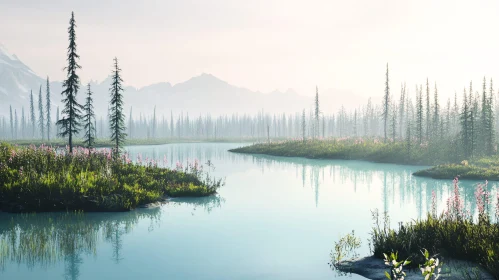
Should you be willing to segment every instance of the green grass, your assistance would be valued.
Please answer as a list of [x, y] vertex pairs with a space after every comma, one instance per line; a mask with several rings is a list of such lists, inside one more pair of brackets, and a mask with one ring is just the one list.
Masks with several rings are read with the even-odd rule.
[[372, 236], [371, 244], [373, 249], [373, 255], [378, 258], [383, 259], [383, 253], [398, 252], [399, 260], [410, 259], [413, 266], [423, 262], [421, 251], [424, 248], [433, 253], [438, 253], [441, 257], [470, 261], [475, 263], [481, 266], [491, 273], [496, 279], [499, 279], [499, 224], [494, 224], [487, 220], [476, 223], [469, 219], [456, 220], [447, 218], [443, 215], [439, 217], [432, 217], [430, 214], [426, 219], [414, 221], [404, 225], [400, 225], [397, 230], [390, 229], [386, 223], [380, 226], [378, 218], [375, 213], [375, 225], [371, 234]]
[[454, 163], [450, 164], [438, 165], [428, 169], [419, 171], [414, 173], [415, 176], [428, 177], [439, 179], [451, 179], [458, 177], [461, 179], [480, 180], [499, 181], [499, 156], [491, 156], [469, 161], [464, 161], [458, 164]]
[[406, 142], [392, 142], [384, 143], [376, 139], [329, 139], [327, 140], [308, 140], [304, 142], [300, 140], [284, 141], [270, 143], [260, 143], [229, 150], [232, 152], [250, 154], [262, 154], [275, 156], [296, 157], [301, 157], [315, 159], [331, 159], [362, 160], [381, 163], [387, 163], [417, 165], [436, 165], [431, 168], [415, 172], [413, 175], [438, 179], [452, 179], [456, 177], [464, 179], [499, 181], [499, 156], [482, 157], [463, 162], [463, 157], [455, 152], [456, 146], [454, 142], [448, 144], [412, 145], [409, 150]]
[[300, 140], [284, 141], [270, 143], [261, 143], [235, 149], [230, 152], [254, 154], [263, 154], [276, 156], [297, 157], [302, 157], [316, 159], [334, 159], [363, 160], [382, 163], [390, 163], [420, 165], [431, 165], [450, 162], [454, 159], [447, 155], [446, 151], [451, 149], [451, 145], [447, 148], [438, 148], [434, 146], [416, 145], [411, 146], [409, 153], [406, 142], [392, 142], [384, 143], [376, 139], [329, 139], [327, 140], [308, 140], [304, 142]]
[[[125, 145], [129, 146], [134, 145], [158, 145], [174, 143], [194, 143], [205, 142], [222, 143], [241, 142], [245, 142], [249, 143], [259, 141], [255, 138], [222, 138], [218, 139], [210, 138], [181, 138], [173, 137], [173, 138], [129, 139], [125, 140]], [[28, 146], [32, 145], [39, 146], [43, 144], [48, 145], [60, 147], [64, 147], [69, 144], [66, 139], [56, 138], [49, 141], [45, 140], [37, 139], [13, 140], [2, 140], [6, 143], [14, 145], [24, 146]], [[96, 139], [95, 147], [113, 147], [115, 143], [113, 143], [108, 139], [98, 138], [100, 139]], [[74, 146], [83, 146], [83, 139], [74, 139]]]
[[113, 159], [109, 150], [95, 151], [78, 148], [71, 154], [62, 149], [57, 151], [51, 147], [13, 147], [7, 144], [0, 144], [0, 206], [3, 211], [10, 212], [34, 212], [80, 210], [89, 211], [127, 211], [141, 205], [161, 200], [166, 196], [174, 197], [195, 196], [207, 196], [215, 193], [222, 184], [221, 180], [215, 180], [203, 173], [201, 168], [197, 164], [193, 164], [181, 170], [174, 170], [162, 168], [148, 162], [147, 166], [132, 163], [125, 155], [118, 159]]

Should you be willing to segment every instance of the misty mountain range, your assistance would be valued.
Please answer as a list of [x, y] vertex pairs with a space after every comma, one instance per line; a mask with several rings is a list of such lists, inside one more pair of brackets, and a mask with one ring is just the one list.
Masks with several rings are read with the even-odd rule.
[[[304, 109], [308, 110], [312, 108], [313, 102], [313, 96], [303, 96], [290, 89], [284, 92], [280, 91], [275, 91], [268, 93], [255, 92], [248, 89], [234, 86], [210, 74], [203, 73], [184, 82], [173, 85], [167, 82], [158, 83], [140, 88], [126, 86], [124, 90], [125, 109], [128, 115], [130, 106], [133, 106], [133, 113], [136, 117], [140, 113], [151, 116], [155, 105], [158, 115], [164, 114], [169, 115], [171, 111], [175, 114], [188, 113], [192, 116], [208, 114], [214, 116], [237, 113], [254, 115], [261, 111], [268, 113], [293, 113], [300, 112]], [[46, 77], [41, 77], [35, 73], [15, 55], [10, 53], [0, 43], [0, 115], [8, 115], [10, 105], [19, 112], [24, 105], [26, 112], [29, 108], [29, 94], [32, 89], [36, 109], [38, 105], [38, 91], [42, 85], [42, 94], [45, 99], [45, 91]], [[109, 100], [110, 77], [107, 77], [103, 82], [90, 81], [94, 97], [95, 112], [98, 118], [107, 115], [107, 111]], [[336, 112], [341, 105], [334, 104], [334, 95], [339, 96], [351, 93], [328, 90], [319, 92], [323, 110], [329, 113]], [[62, 82], [53, 80], [50, 84], [54, 115], [56, 106], [60, 105], [62, 86]], [[83, 104], [86, 88], [83, 84], [78, 95], [79, 100]], [[348, 107], [359, 106], [355, 104], [343, 104]], [[359, 104], [364, 104], [366, 100], [361, 100]], [[310, 88], [315, 91], [315, 84]]]

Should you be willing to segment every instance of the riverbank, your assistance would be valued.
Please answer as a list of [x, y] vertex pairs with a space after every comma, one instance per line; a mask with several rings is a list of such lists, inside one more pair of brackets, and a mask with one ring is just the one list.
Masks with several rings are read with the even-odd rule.
[[331, 139], [327, 140], [310, 140], [304, 141], [298, 140], [267, 143], [259, 143], [230, 150], [230, 152], [248, 154], [262, 154], [274, 156], [295, 157], [300, 157], [312, 159], [329, 159], [362, 160], [379, 163], [387, 163], [409, 165], [434, 166], [434, 167], [416, 172], [412, 175], [423, 177], [428, 177], [436, 179], [450, 179], [454, 178], [499, 181], [499, 157], [494, 156], [476, 159], [469, 162], [461, 159], [459, 155], [454, 152], [452, 145], [440, 146], [415, 145], [408, 147], [407, 142], [392, 142], [384, 143], [376, 139], [348, 139], [342, 140]]
[[[399, 223], [398, 228], [393, 230], [390, 226], [390, 219], [387, 212], [380, 216], [378, 210], [372, 211], [374, 225], [371, 231], [369, 241], [372, 257], [358, 259], [355, 250], [360, 247], [361, 241], [352, 232], [339, 240], [331, 253], [331, 266], [339, 271], [355, 273], [373, 279], [383, 279], [384, 272], [398, 267], [398, 263], [403, 263], [403, 271], [425, 267], [433, 269], [442, 268], [441, 275], [448, 279], [495, 279], [499, 279], [499, 192], [492, 196], [486, 184], [478, 184], [475, 191], [475, 197], [478, 216], [473, 215], [474, 209], [467, 208], [460, 193], [457, 178], [453, 182], [454, 188], [446, 204], [446, 209], [438, 216], [436, 194], [432, 192], [431, 208], [426, 217], [405, 224]], [[451, 271], [457, 268], [465, 269], [457, 273]], [[434, 267], [431, 259], [439, 261]], [[345, 256], [354, 256], [349, 260], [345, 260]], [[444, 267], [437, 264], [443, 262]], [[479, 274], [483, 276], [476, 278]], [[467, 275], [474, 278], [465, 277]]]
[[166, 197], [195, 197], [208, 196], [216, 193], [217, 189], [222, 185], [222, 181], [211, 178], [204, 173], [201, 166], [196, 162], [185, 167], [179, 166], [174, 170], [158, 167], [157, 163], [153, 161], [135, 164], [125, 154], [116, 159], [111, 155], [111, 151], [106, 149], [97, 151], [80, 148], [76, 148], [71, 155], [64, 149], [57, 151], [49, 146], [33, 147], [16, 147], [6, 144], [0, 144], [0, 209], [5, 212], [42, 212], [80, 210], [85, 211], [128, 211], [141, 205], [161, 201]]
[[[356, 274], [372, 280], [386, 280], [387, 278], [385, 274], [389, 269], [384, 263], [382, 259], [371, 256], [367, 257], [342, 261], [335, 266], [337, 270], [343, 273], [350, 274]], [[457, 280], [468, 279], [465, 275], [474, 276], [478, 277], [471, 279], [491, 280], [495, 279], [490, 273], [471, 262], [467, 261], [448, 259], [446, 258], [444, 267], [440, 274], [442, 279], [451, 280]], [[424, 279], [419, 268], [413, 268], [405, 271], [406, 275], [405, 279]]]
[[[152, 138], [150, 139], [127, 139], [124, 144], [126, 146], [149, 145], [158, 145], [180, 143], [232, 143], [236, 142], [245, 143], [254, 143], [259, 141], [259, 139], [253, 138], [224, 138], [220, 139], [208, 138], [204, 139], [198, 138]], [[12, 145], [25, 146], [36, 145], [34, 146], [49, 145], [55, 147], [65, 147], [67, 144], [67, 139], [56, 138], [49, 141], [40, 139], [12, 140], [1, 140], [4, 142]], [[115, 145], [108, 139], [96, 139], [94, 146], [97, 148], [105, 148], [112, 147]], [[84, 146], [83, 139], [74, 139], [74, 146]]]
[[268, 143], [259, 143], [230, 150], [230, 152], [250, 154], [263, 154], [275, 156], [296, 157], [301, 157], [313, 159], [333, 159], [356, 160], [362, 160], [380, 163], [388, 163], [414, 165], [429, 165], [442, 164], [447, 162], [445, 158], [435, 156], [435, 151], [427, 146], [422, 146], [412, 147], [408, 153], [406, 142], [392, 142], [384, 143], [376, 139], [329, 139], [327, 140], [308, 140], [304, 141], [298, 140], [291, 140]]

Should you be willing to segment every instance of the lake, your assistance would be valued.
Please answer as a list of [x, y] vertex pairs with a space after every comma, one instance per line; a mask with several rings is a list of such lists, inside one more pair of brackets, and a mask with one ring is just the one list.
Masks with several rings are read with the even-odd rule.
[[[217, 279], [333, 279], [337, 274], [329, 268], [329, 254], [337, 239], [353, 230], [362, 240], [362, 246], [358, 252], [361, 256], [369, 254], [368, 239], [372, 223], [371, 210], [388, 211], [393, 228], [399, 222], [424, 217], [431, 207], [432, 191], [436, 192], [439, 212], [445, 208], [445, 202], [452, 189], [452, 181], [412, 177], [411, 173], [423, 167], [338, 160], [318, 160], [235, 154], [226, 151], [244, 144], [232, 143], [193, 143], [126, 147], [132, 157], [153, 158], [164, 164], [175, 167], [179, 161], [184, 164], [198, 159], [202, 163], [210, 162], [210, 175], [225, 179], [226, 183], [216, 196], [190, 199], [173, 199], [159, 208], [141, 209], [124, 213], [100, 213], [78, 214], [50, 213], [23, 215], [0, 213], [0, 279], [77, 279], [81, 280], [94, 279]], [[473, 181], [460, 182], [460, 189], [468, 208], [473, 212], [475, 207]], [[354, 274], [348, 279], [366, 279]], [[496, 184], [488, 184], [491, 190], [497, 190]]]

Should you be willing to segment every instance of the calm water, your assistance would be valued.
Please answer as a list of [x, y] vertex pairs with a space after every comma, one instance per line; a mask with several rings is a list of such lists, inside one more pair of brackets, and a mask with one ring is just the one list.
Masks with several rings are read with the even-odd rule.
[[[367, 237], [372, 223], [370, 210], [389, 211], [393, 227], [400, 221], [405, 221], [424, 216], [431, 206], [431, 191], [436, 191], [441, 211], [452, 187], [451, 182], [417, 178], [410, 176], [418, 167], [377, 164], [358, 161], [314, 160], [231, 154], [227, 150], [242, 144], [202, 144], [177, 144], [158, 146], [135, 146], [128, 149], [134, 158], [141, 152], [143, 158], [167, 159], [169, 165], [199, 159], [203, 164], [209, 160], [216, 166], [211, 175], [226, 178], [226, 183], [217, 196], [197, 199], [175, 199], [160, 208], [138, 210], [125, 213], [59, 214], [18, 215], [0, 214], [0, 279], [208, 279], [331, 279], [336, 275], [328, 266], [329, 254], [335, 240], [352, 230], [362, 239], [361, 255], [368, 255]], [[475, 209], [472, 184], [477, 182], [461, 182], [461, 189], [468, 207]], [[365, 279], [355, 275], [348, 279]], [[495, 190], [497, 186], [490, 184], [491, 189]]]

